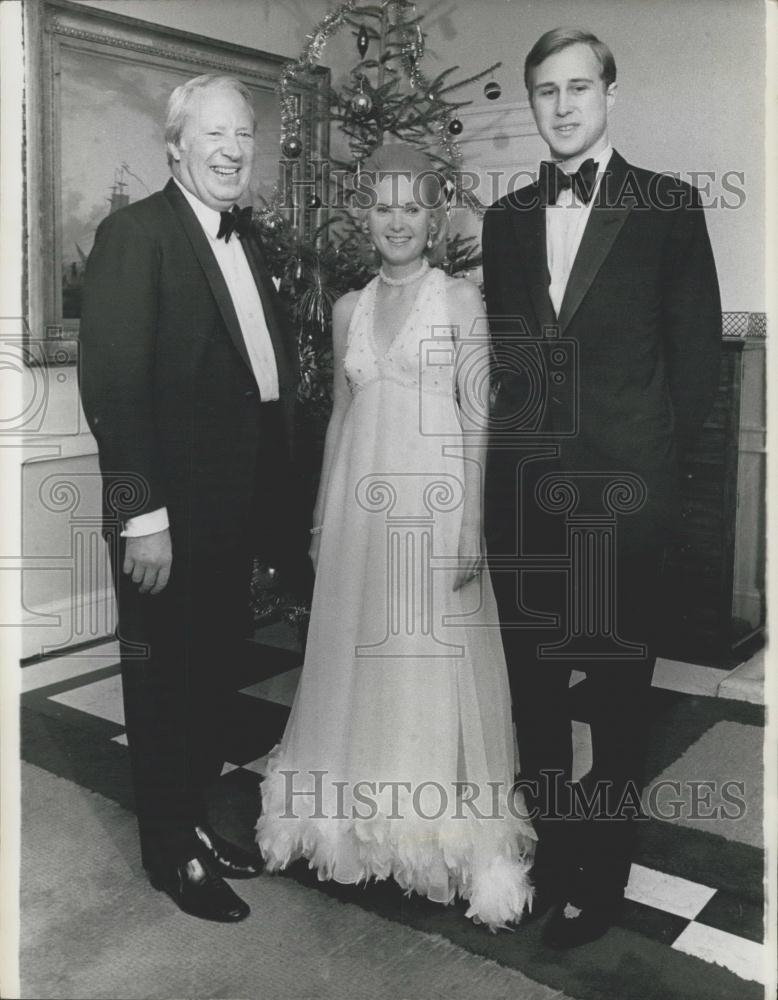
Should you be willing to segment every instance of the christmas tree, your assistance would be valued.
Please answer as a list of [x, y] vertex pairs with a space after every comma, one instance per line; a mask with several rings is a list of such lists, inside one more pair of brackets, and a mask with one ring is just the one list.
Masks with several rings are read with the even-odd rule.
[[[462, 205], [479, 214], [484, 208], [459, 180], [463, 160], [456, 138], [464, 128], [456, 113], [472, 102], [456, 100], [454, 95], [464, 87], [491, 76], [501, 63], [496, 63], [465, 79], [453, 79], [459, 67], [450, 67], [430, 80], [421, 68], [426, 46], [423, 18], [409, 0], [384, 0], [377, 4], [360, 4], [353, 0], [336, 6], [308, 35], [301, 55], [284, 66], [280, 80], [281, 138], [282, 166], [293, 168], [302, 151], [300, 114], [291, 90], [311, 87], [310, 70], [320, 61], [329, 40], [344, 28], [354, 36], [357, 60], [340, 87], [329, 86], [323, 105], [333, 134], [339, 138], [346, 155], [331, 157], [325, 190], [307, 193], [299, 209], [327, 217], [305, 238], [290, 222], [290, 211], [281, 194], [258, 213], [257, 220], [271, 271], [278, 279], [297, 333], [300, 370], [298, 456], [304, 469], [310, 505], [315, 497], [325, 430], [331, 406], [332, 367], [331, 313], [333, 301], [350, 290], [363, 287], [377, 271], [379, 261], [347, 204], [347, 196], [367, 156], [384, 142], [401, 141], [422, 149], [446, 179], [450, 204]], [[475, 238], [452, 234], [442, 266], [449, 275], [466, 274], [481, 265], [480, 249]], [[254, 606], [257, 616], [267, 618], [284, 605], [281, 595], [262, 600], [264, 571], [257, 568]], [[499, 84], [491, 80], [484, 90], [490, 100], [500, 95]]]

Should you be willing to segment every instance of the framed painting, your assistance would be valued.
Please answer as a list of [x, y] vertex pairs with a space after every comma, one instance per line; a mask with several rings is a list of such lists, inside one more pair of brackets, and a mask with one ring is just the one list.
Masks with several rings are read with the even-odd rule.
[[27, 126], [29, 176], [27, 275], [30, 335], [44, 348], [34, 354], [49, 364], [72, 363], [76, 355], [83, 273], [97, 225], [106, 215], [163, 187], [169, 176], [164, 143], [165, 107], [170, 92], [187, 79], [208, 71], [239, 77], [252, 94], [257, 123], [258, 144], [250, 190], [252, 204], [259, 204], [283, 185], [284, 209], [301, 231], [322, 221], [295, 203], [296, 180], [309, 176], [313, 161], [326, 159], [328, 142], [326, 119], [317, 113], [318, 102], [326, 99], [330, 72], [317, 66], [294, 93], [303, 126], [303, 154], [282, 171], [277, 81], [286, 58], [60, 0], [28, 5], [29, 50], [30, 115]]

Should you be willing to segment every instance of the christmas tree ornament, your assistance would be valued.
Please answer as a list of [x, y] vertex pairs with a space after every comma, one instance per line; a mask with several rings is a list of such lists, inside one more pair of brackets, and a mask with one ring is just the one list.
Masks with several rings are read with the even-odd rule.
[[285, 157], [291, 159], [295, 159], [299, 157], [302, 151], [303, 146], [300, 137], [294, 134], [290, 134], [282, 143], [282, 151]]
[[368, 117], [372, 111], [373, 107], [373, 102], [369, 95], [361, 91], [351, 99], [350, 106], [352, 111], [356, 117], [363, 119]]
[[318, 209], [322, 207], [322, 200], [316, 193], [312, 193], [306, 200], [306, 208], [310, 210], [314, 210]]
[[449, 122], [448, 127], [448, 131], [453, 135], [458, 135], [462, 133], [463, 129], [463, 125], [460, 119], [454, 118]]
[[357, 48], [360, 56], [364, 58], [369, 45], [369, 38], [368, 33], [364, 25], [361, 25], [357, 37]]
[[501, 86], [495, 81], [489, 81], [484, 87], [484, 94], [488, 100], [496, 100], [502, 95]]
[[[470, 84], [487, 79], [501, 66], [498, 62], [466, 79], [442, 85], [455, 66], [431, 80], [426, 77], [420, 65], [426, 49], [425, 33], [414, 0], [382, 0], [378, 3], [361, 3], [357, 0], [346, 0], [332, 9], [306, 36], [306, 41], [299, 56], [283, 65], [279, 79], [279, 86], [282, 135], [299, 135], [302, 129], [299, 94], [292, 93], [294, 86], [309, 87], [311, 70], [320, 59], [329, 40], [345, 26], [356, 29], [358, 49], [363, 26], [369, 43], [377, 41], [378, 51], [374, 60], [356, 69], [374, 69], [376, 78], [371, 84], [371, 93], [364, 96], [372, 103], [369, 111], [366, 101], [352, 92], [345, 100], [346, 121], [343, 116], [343, 104], [333, 118], [345, 124], [352, 156], [356, 159], [368, 156], [376, 146], [381, 144], [383, 134], [390, 134], [400, 141], [419, 142], [424, 133], [437, 136], [441, 148], [439, 157], [450, 171], [462, 169], [462, 153], [447, 126], [456, 108], [441, 95]], [[393, 102], [395, 86], [385, 93], [391, 75], [399, 87], [403, 72], [413, 94], [409, 101]], [[492, 81], [489, 99], [495, 99], [501, 92], [500, 86]], [[477, 198], [467, 205], [480, 215], [484, 210]], [[381, 123], [378, 135], [372, 127], [373, 121]], [[418, 107], [421, 100], [428, 105], [424, 108]], [[353, 129], [355, 122], [366, 124]], [[356, 109], [352, 109], [351, 101], [356, 101]], [[380, 107], [376, 98], [380, 94]]]

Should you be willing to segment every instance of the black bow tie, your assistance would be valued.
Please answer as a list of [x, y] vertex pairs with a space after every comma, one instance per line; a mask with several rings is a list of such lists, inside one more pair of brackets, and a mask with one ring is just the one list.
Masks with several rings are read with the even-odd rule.
[[251, 231], [253, 210], [250, 206], [240, 209], [234, 205], [231, 210], [220, 212], [220, 226], [217, 235], [217, 239], [223, 238], [227, 244], [233, 232], [237, 233], [239, 237], [243, 237]]
[[591, 158], [583, 162], [576, 173], [569, 174], [562, 170], [556, 163], [548, 161], [541, 162], [538, 181], [544, 204], [553, 205], [557, 202], [559, 194], [562, 190], [572, 188], [575, 194], [583, 203], [588, 204], [591, 200], [594, 190], [597, 173], [597, 163]]

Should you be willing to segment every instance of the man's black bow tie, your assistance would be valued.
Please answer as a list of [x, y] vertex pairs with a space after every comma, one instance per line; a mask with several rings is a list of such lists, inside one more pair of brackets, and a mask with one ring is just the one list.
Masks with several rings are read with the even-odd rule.
[[576, 173], [569, 174], [562, 170], [556, 163], [548, 161], [541, 162], [538, 181], [544, 204], [552, 205], [556, 203], [560, 192], [566, 189], [572, 188], [576, 196], [581, 202], [588, 204], [591, 200], [594, 190], [597, 173], [597, 163], [591, 158], [583, 162]]
[[237, 233], [239, 237], [243, 237], [250, 232], [252, 225], [252, 217], [253, 211], [250, 206], [240, 209], [234, 205], [231, 210], [220, 212], [220, 226], [217, 235], [217, 239], [223, 238], [227, 244], [233, 232]]

